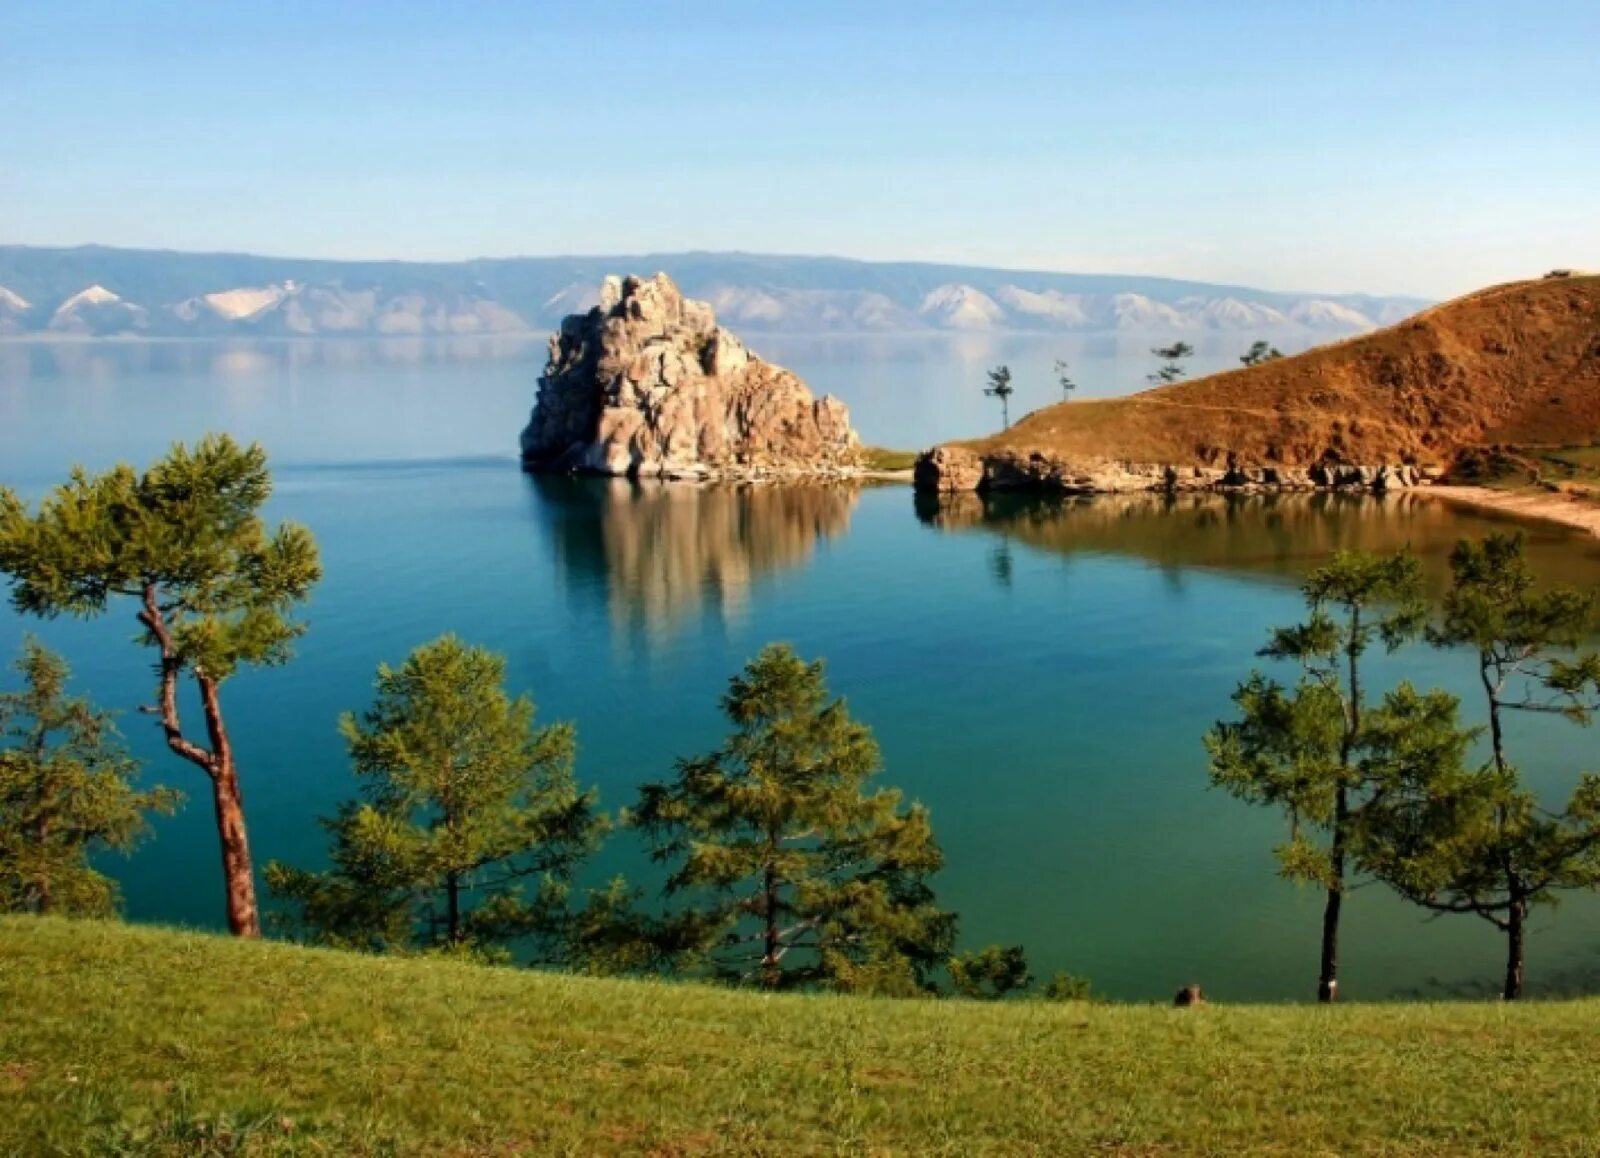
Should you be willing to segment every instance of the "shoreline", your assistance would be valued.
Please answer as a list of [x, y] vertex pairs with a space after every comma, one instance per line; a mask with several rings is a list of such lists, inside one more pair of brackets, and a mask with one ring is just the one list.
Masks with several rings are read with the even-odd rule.
[[1453, 503], [1521, 518], [1548, 522], [1600, 536], [1600, 506], [1561, 492], [1526, 493], [1501, 491], [1485, 487], [1435, 484], [1418, 490]]

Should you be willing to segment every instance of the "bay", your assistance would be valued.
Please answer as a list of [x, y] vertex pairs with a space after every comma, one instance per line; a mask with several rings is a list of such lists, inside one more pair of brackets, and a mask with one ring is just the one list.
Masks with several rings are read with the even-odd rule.
[[[962, 914], [963, 944], [1024, 943], [1038, 973], [1070, 968], [1116, 998], [1159, 999], [1194, 980], [1222, 999], [1303, 999], [1314, 990], [1319, 897], [1276, 880], [1269, 848], [1282, 835], [1278, 820], [1207, 789], [1201, 733], [1222, 715], [1270, 625], [1299, 615], [1298, 580], [1337, 547], [1416, 548], [1437, 585], [1454, 540], [1506, 524], [1420, 496], [1341, 498], [918, 502], [904, 486], [731, 490], [524, 477], [513, 457], [544, 351], [535, 341], [0, 344], [0, 480], [35, 498], [75, 463], [145, 462], [172, 441], [218, 428], [268, 445], [278, 484], [270, 515], [306, 522], [320, 539], [327, 573], [307, 613], [311, 627], [292, 666], [243, 675], [228, 686], [256, 858], [316, 864], [324, 843], [315, 819], [353, 791], [333, 720], [369, 699], [373, 667], [446, 630], [508, 654], [513, 686], [533, 691], [543, 717], [578, 725], [580, 778], [599, 785], [607, 808], [629, 804], [634, 786], [721, 738], [717, 699], [730, 675], [771, 639], [828, 659], [831, 684], [880, 737], [888, 782], [929, 805], [947, 857], [939, 897]], [[997, 415], [981, 393], [982, 370], [1007, 360], [1024, 385], [1017, 411], [1051, 400], [1053, 359], [1068, 357], [1087, 395], [1135, 387], [1151, 362], [1142, 340], [959, 337], [933, 340], [779, 338], [756, 347], [849, 402], [867, 441], [910, 447], [992, 426]], [[26, 630], [67, 652], [80, 689], [113, 708], [153, 776], [190, 792], [189, 806], [131, 859], [113, 861], [132, 919], [219, 926], [220, 884], [204, 786], [133, 709], [149, 696], [149, 672], [127, 609], [97, 621], [37, 623], [0, 612], [0, 655], [12, 656]], [[1345, 993], [1368, 998], [1477, 992], [1494, 984], [1500, 938], [1471, 918], [1430, 921], [1374, 889], [1348, 905]], [[1600, 909], [1586, 899], [1536, 917], [1529, 976], [1536, 992], [1594, 987], [1600, 956]], [[1550, 793], [1599, 762], [1593, 733], [1547, 719], [1517, 719], [1512, 743], [1536, 783]], [[1528, 526], [1537, 563], [1550, 576], [1590, 585], [1600, 579], [1595, 541], [1554, 527]], [[1471, 670], [1462, 657], [1412, 649], [1377, 673], [1471, 693]], [[618, 869], [648, 881], [651, 869], [624, 839], [593, 868], [597, 880]], [[1219, 338], [1203, 354], [1218, 365], [1237, 354]]]

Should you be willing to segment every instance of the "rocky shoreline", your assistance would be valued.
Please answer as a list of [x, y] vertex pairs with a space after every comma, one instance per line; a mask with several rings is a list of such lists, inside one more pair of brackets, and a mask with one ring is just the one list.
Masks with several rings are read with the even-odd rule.
[[1406, 464], [1359, 465], [1322, 462], [1303, 467], [1278, 465], [1247, 466], [1235, 464], [1222, 468], [1187, 465], [1138, 463], [1107, 460], [1071, 461], [1039, 452], [1010, 451], [983, 453], [965, 447], [948, 445], [933, 448], [918, 457], [912, 476], [918, 490], [947, 493], [985, 491], [1034, 491], [1080, 495], [1162, 492], [1224, 491], [1238, 493], [1337, 490], [1378, 493], [1430, 485], [1441, 475], [1438, 470]]

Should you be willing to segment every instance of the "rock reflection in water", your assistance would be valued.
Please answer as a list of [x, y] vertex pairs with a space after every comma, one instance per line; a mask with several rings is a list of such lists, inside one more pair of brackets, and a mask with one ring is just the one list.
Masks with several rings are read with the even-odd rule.
[[734, 621], [748, 601], [751, 589], [763, 576], [807, 563], [818, 544], [845, 533], [860, 490], [852, 485], [701, 486], [620, 479], [579, 479], [535, 476], [529, 480], [554, 520], [557, 559], [573, 589], [602, 590], [613, 629], [622, 637], [656, 644], [711, 610], [725, 623]]
[[1536, 571], [1548, 581], [1585, 585], [1600, 583], [1600, 540], [1556, 525], [1513, 520], [1463, 508], [1417, 491], [1382, 496], [1290, 493], [1273, 495], [1161, 494], [1082, 497], [1005, 493], [993, 494], [917, 495], [917, 514], [924, 524], [946, 531], [982, 531], [1000, 536], [1004, 544], [1019, 543], [1055, 554], [1104, 553], [1140, 557], [1175, 573], [1192, 567], [1299, 578], [1340, 549], [1386, 552], [1409, 548], [1421, 557], [1429, 582], [1439, 591], [1448, 583], [1448, 552], [1460, 538], [1513, 528], [1525, 532]]

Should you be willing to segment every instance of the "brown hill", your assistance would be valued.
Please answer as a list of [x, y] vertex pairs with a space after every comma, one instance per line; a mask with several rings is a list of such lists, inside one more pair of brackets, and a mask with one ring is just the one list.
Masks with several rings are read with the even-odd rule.
[[1264, 364], [1113, 399], [1063, 403], [1032, 413], [1003, 434], [962, 444], [985, 457], [1043, 454], [1068, 461], [1099, 460], [1219, 467], [1232, 460], [1248, 465], [1308, 466], [1318, 462], [1447, 464], [1464, 448], [1495, 444], [1546, 446], [1582, 444], [1600, 438], [1600, 275], [1548, 278], [1493, 287], [1448, 302], [1383, 330]]

